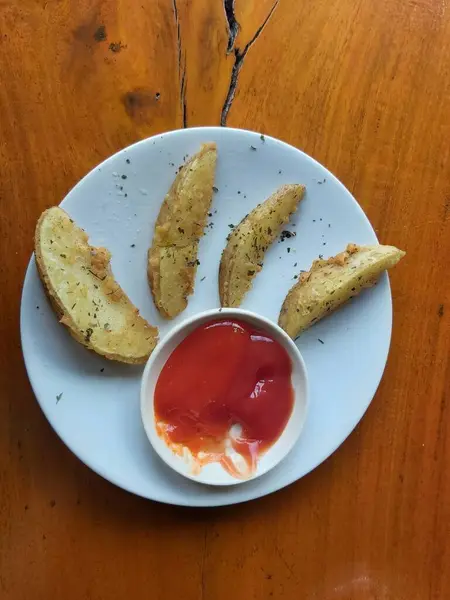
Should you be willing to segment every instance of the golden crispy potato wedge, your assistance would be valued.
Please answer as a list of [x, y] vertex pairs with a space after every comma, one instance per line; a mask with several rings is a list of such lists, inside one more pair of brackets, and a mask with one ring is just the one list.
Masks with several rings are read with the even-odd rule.
[[305, 186], [295, 184], [282, 186], [264, 202], [260, 204], [244, 218], [228, 237], [228, 242], [222, 254], [219, 272], [219, 290], [221, 305], [225, 307], [238, 307], [251, 287], [253, 279], [262, 268], [265, 252], [281, 231], [283, 225], [287, 223], [291, 215], [296, 209], [305, 192]]
[[155, 304], [162, 316], [172, 319], [186, 308], [188, 296], [193, 293], [194, 283], [198, 262], [198, 242], [203, 233], [212, 199], [217, 152], [215, 143], [208, 143], [203, 145], [198, 153], [191, 157], [178, 173], [162, 204], [155, 228], [152, 245], [148, 254], [148, 278]]
[[301, 273], [298, 283], [292, 287], [285, 299], [281, 309], [278, 323], [287, 332], [290, 337], [295, 338], [303, 331], [361, 292], [365, 288], [373, 286], [383, 271], [393, 267], [406, 253], [392, 246], [375, 245], [371, 246], [358, 246], [350, 243], [345, 251], [327, 260], [315, 260], [309, 272]]
[[64, 210], [58, 207], [52, 207], [44, 212], [38, 220], [35, 235], [35, 257], [38, 271], [48, 297], [60, 320], [76, 340], [87, 348], [108, 359], [128, 363], [145, 363], [158, 340], [158, 330], [145, 321], [114, 279], [110, 266], [110, 253], [104, 248], [96, 248], [89, 245], [87, 234], [79, 228]]

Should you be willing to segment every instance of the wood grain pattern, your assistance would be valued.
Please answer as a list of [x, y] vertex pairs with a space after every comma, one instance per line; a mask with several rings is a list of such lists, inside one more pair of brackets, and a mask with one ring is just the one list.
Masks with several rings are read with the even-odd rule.
[[[440, 600], [450, 597], [450, 489], [449, 468], [450, 340], [450, 7], [447, 0], [139, 0], [1, 0], [0, 5], [0, 235], [2, 292], [0, 298], [0, 591], [1, 600], [163, 598], [215, 600], [261, 598], [301, 598], [307, 600]], [[208, 511], [182, 510], [139, 500], [101, 480], [71, 455], [53, 433], [34, 400], [21, 359], [18, 315], [23, 274], [31, 252], [34, 222], [42, 210], [57, 201], [95, 164], [123, 146], [154, 133], [175, 127], [220, 123], [257, 129], [299, 146], [329, 167], [358, 198], [383, 241], [406, 249], [409, 255], [392, 275], [395, 316], [391, 355], [377, 396], [357, 430], [325, 464], [290, 488], [248, 505]]]

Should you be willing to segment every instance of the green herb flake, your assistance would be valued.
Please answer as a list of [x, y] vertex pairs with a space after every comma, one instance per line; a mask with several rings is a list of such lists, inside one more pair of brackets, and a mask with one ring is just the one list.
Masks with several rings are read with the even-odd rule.
[[93, 37], [98, 42], [106, 41], [107, 37], [106, 29], [105, 25], [100, 25], [96, 30]]
[[58, 404], [61, 399], [63, 395], [63, 393], [59, 393], [61, 394], [57, 394], [56, 397], [56, 404]]

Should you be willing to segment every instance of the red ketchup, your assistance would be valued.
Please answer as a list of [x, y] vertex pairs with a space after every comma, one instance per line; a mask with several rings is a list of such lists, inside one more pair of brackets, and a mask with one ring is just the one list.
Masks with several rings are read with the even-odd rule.
[[[195, 465], [194, 472], [199, 472], [202, 466], [212, 462], [219, 462], [234, 477], [246, 477], [255, 471], [258, 457], [276, 441], [284, 430], [293, 409], [294, 395], [291, 381], [292, 365], [290, 358], [284, 347], [266, 332], [242, 321], [224, 319], [201, 325], [187, 336], [172, 353], [162, 369], [155, 388], [154, 405], [155, 418], [159, 434], [176, 454], [183, 455], [186, 449], [191, 453]], [[246, 470], [242, 471], [230, 456], [231, 448], [245, 460]]]

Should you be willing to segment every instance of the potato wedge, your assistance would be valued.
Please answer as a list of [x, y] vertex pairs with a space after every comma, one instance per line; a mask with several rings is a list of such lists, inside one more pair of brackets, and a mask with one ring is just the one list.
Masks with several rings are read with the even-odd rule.
[[354, 244], [349, 244], [345, 251], [327, 260], [315, 260], [309, 272], [301, 273], [298, 283], [292, 287], [285, 299], [280, 312], [278, 324], [287, 332], [290, 337], [295, 338], [303, 331], [361, 292], [365, 288], [373, 286], [383, 271], [393, 267], [406, 253], [392, 246], [375, 245], [371, 246], [358, 246]]
[[304, 197], [305, 186], [295, 184], [282, 186], [264, 202], [260, 204], [244, 218], [228, 237], [228, 242], [222, 254], [219, 272], [219, 290], [221, 305], [225, 307], [238, 307], [251, 287], [253, 279], [262, 268], [265, 252], [279, 234], [284, 224], [288, 222], [291, 215], [297, 208], [300, 201]]
[[150, 325], [144, 320], [113, 277], [110, 266], [110, 253], [104, 248], [96, 248], [89, 245], [87, 234], [79, 228], [64, 210], [58, 207], [52, 207], [44, 212], [38, 220], [35, 235], [35, 257], [38, 271], [48, 297], [60, 320], [76, 340], [87, 348], [108, 359], [128, 363], [145, 363], [158, 340], [158, 330]]
[[156, 222], [152, 245], [148, 253], [148, 278], [155, 304], [162, 316], [172, 319], [186, 308], [188, 296], [193, 293], [194, 283], [198, 262], [197, 256], [199, 239], [203, 234], [212, 199], [217, 152], [215, 143], [207, 143], [181, 168], [163, 202]]

